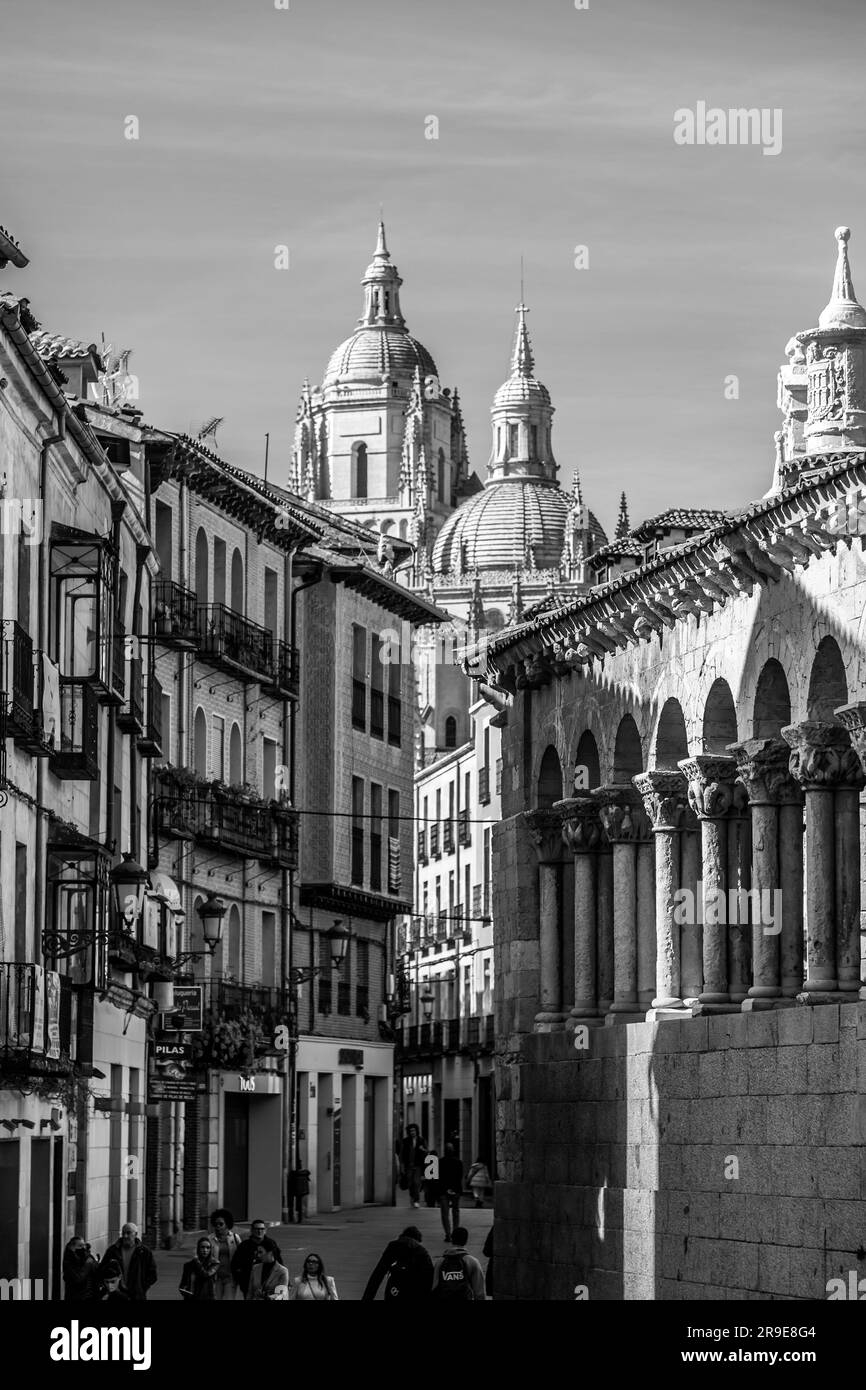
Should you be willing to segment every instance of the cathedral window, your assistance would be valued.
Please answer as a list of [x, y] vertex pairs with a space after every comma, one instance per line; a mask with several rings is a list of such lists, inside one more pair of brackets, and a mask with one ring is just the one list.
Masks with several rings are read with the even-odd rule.
[[352, 495], [358, 498], [366, 499], [368, 495], [368, 472], [367, 445], [362, 442], [353, 445], [353, 480]]
[[452, 749], [457, 746], [457, 723], [456, 719], [453, 715], [449, 715], [445, 721], [445, 748]]
[[538, 427], [532, 424], [531, 429], [532, 457], [534, 458], [538, 458]]
[[438, 497], [440, 501], [445, 501], [445, 459], [443, 450], [440, 448], [438, 452]]
[[519, 452], [519, 428], [517, 424], [513, 424], [508, 426], [509, 432], [509, 456], [512, 458], [517, 457]]

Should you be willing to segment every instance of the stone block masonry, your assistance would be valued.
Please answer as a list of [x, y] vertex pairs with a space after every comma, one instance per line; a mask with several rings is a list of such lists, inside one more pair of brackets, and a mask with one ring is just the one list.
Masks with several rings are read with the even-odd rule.
[[[590, 1301], [752, 1298], [802, 1300], [826, 1299], [828, 1279], [866, 1274], [866, 1175], [862, 1128], [866, 1114], [866, 1002], [827, 1008], [804, 1005], [777, 1013], [695, 1018], [591, 1031], [588, 1050], [576, 1053], [569, 1033], [523, 1035], [519, 1051], [501, 1055], [499, 1118], [503, 1180], [496, 1186], [497, 1296], [518, 1300], [574, 1300], [576, 1285], [586, 1285]], [[502, 1010], [517, 1009], [506, 988], [500, 995]]]

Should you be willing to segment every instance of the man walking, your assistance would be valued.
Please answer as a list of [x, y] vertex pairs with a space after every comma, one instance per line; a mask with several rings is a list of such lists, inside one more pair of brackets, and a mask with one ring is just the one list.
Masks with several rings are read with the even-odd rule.
[[413, 1123], [408, 1126], [400, 1150], [400, 1184], [402, 1188], [408, 1187], [410, 1200], [413, 1207], [417, 1208], [419, 1204], [420, 1189], [424, 1174], [424, 1166], [428, 1151], [426, 1141], [422, 1139], [418, 1126]]
[[147, 1297], [147, 1291], [158, 1279], [153, 1253], [138, 1238], [138, 1227], [133, 1223], [129, 1222], [123, 1225], [120, 1239], [106, 1250], [99, 1268], [100, 1279], [106, 1279], [109, 1265], [117, 1265], [120, 1270], [120, 1292], [132, 1301], [144, 1301]]
[[458, 1225], [451, 1233], [451, 1249], [444, 1252], [435, 1263], [432, 1294], [433, 1299], [461, 1301], [485, 1301], [484, 1273], [478, 1260], [467, 1253], [468, 1231]]
[[374, 1300], [383, 1277], [387, 1274], [384, 1298], [385, 1303], [398, 1303], [402, 1301], [419, 1301], [429, 1298], [432, 1283], [433, 1265], [430, 1255], [423, 1245], [421, 1232], [417, 1227], [408, 1226], [399, 1237], [389, 1243], [372, 1273], [362, 1297], [362, 1301]]
[[463, 1164], [456, 1154], [453, 1144], [446, 1143], [443, 1157], [439, 1160], [439, 1194], [438, 1198], [445, 1240], [448, 1243], [452, 1237], [452, 1226], [456, 1229], [459, 1225], [459, 1215], [460, 1197], [463, 1187]]

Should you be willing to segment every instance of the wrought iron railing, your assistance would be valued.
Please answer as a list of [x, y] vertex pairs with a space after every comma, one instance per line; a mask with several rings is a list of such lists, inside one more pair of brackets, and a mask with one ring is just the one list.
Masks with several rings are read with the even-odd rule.
[[65, 977], [31, 963], [0, 963], [0, 1067], [4, 1070], [61, 1074], [69, 1071], [72, 1039], [72, 993], [70, 981]]
[[236, 670], [251, 677], [270, 683], [275, 675], [274, 640], [270, 631], [252, 622], [223, 604], [198, 605], [199, 647], [201, 655], [216, 665], [232, 671]]
[[8, 620], [3, 625], [4, 647], [4, 684], [7, 694], [7, 733], [14, 738], [31, 738], [34, 732], [34, 678], [33, 645], [29, 634], [15, 620]]
[[60, 778], [74, 780], [95, 780], [98, 776], [98, 700], [93, 686], [85, 679], [60, 678], [60, 714], [59, 747], [55, 747], [50, 759], [52, 771]]
[[198, 626], [197, 599], [195, 593], [171, 580], [159, 580], [152, 587], [153, 616], [152, 632], [164, 645], [188, 648], [196, 646], [198, 642]]

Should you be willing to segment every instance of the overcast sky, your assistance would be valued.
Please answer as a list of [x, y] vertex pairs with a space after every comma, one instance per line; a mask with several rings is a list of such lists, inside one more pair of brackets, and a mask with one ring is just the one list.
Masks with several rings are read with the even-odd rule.
[[[850, 224], [854, 282], [866, 296], [863, 63], [866, 4], [861, 0], [590, 0], [585, 12], [562, 0], [294, 0], [282, 11], [270, 0], [4, 0], [0, 97], [0, 220], [20, 241], [32, 264], [0, 273], [0, 285], [28, 295], [44, 328], [132, 349], [145, 419], [164, 428], [194, 429], [212, 414], [225, 416], [217, 448], [230, 461], [260, 472], [266, 431], [271, 435], [270, 476], [285, 482], [298, 392], [305, 376], [318, 383], [331, 351], [356, 325], [381, 202], [409, 328], [433, 353], [443, 383], [461, 390], [472, 466], [485, 475], [491, 398], [507, 372], [522, 253], [536, 367], [555, 404], [554, 447], [565, 487], [579, 466], [586, 499], [609, 530], [625, 487], [633, 522], [668, 505], [736, 505], [764, 493], [772, 474], [776, 371], [789, 335], [813, 325], [831, 290], [837, 224]], [[774, 158], [755, 146], [679, 146], [673, 141], [674, 111], [698, 104], [782, 109], [782, 150]], [[291, 269], [274, 269], [274, 246], [289, 245]], [[725, 377], [739, 377], [739, 400], [725, 400]], [[140, 120], [140, 140], [123, 138], [128, 115]], [[425, 117], [438, 117], [439, 140], [425, 139]], [[574, 267], [577, 245], [589, 247], [589, 269]]]

